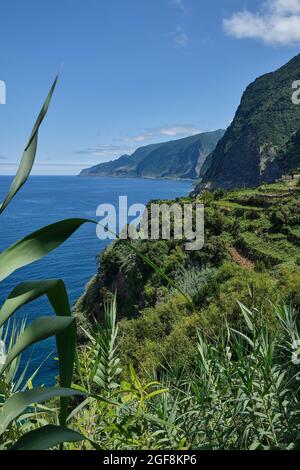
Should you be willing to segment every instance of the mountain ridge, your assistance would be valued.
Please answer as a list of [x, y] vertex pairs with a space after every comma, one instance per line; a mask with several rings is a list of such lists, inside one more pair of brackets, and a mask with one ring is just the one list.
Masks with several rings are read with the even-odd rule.
[[115, 160], [96, 165], [92, 167], [82, 170], [79, 176], [88, 176], [131, 177], [169, 179], [197, 179], [201, 168], [207, 157], [215, 147], [219, 139], [223, 136], [225, 131], [221, 129], [214, 131], [201, 133], [196, 135], [161, 143], [152, 144], [138, 148], [132, 155], [123, 155]]
[[[292, 103], [293, 82], [300, 79], [300, 53], [277, 70], [260, 76], [248, 86], [242, 96], [240, 104], [232, 122], [208, 159], [200, 172], [200, 183], [195, 190], [199, 192], [205, 188], [212, 189], [219, 187], [230, 189], [236, 187], [257, 187], [263, 182], [271, 183], [296, 166], [300, 166], [300, 153], [299, 148], [294, 148], [297, 141], [296, 135], [300, 129], [300, 107]], [[293, 158], [289, 157], [288, 151], [294, 144]]]

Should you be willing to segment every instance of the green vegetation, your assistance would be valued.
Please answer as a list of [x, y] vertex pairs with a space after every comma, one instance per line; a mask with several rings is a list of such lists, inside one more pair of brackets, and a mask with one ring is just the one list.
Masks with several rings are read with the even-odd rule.
[[[58, 445], [64, 441], [67, 433], [76, 435], [65, 428], [68, 412], [68, 406], [69, 398], [80, 392], [70, 388], [72, 382], [75, 353], [76, 333], [75, 321], [72, 315], [65, 287], [61, 280], [42, 280], [26, 282], [18, 285], [11, 293], [0, 309], [1, 347], [0, 382], [0, 446], [9, 448], [13, 444], [18, 448], [20, 436], [30, 445], [44, 435], [44, 444], [50, 443], [56, 432], [60, 437], [54, 442]], [[43, 257], [62, 243], [76, 230], [76, 223], [63, 222], [46, 227], [16, 243], [0, 254], [0, 281], [4, 280], [16, 270]], [[29, 381], [24, 385], [23, 381], [26, 373], [26, 367], [19, 378], [17, 373], [20, 362], [20, 356], [26, 348], [53, 335], [56, 335], [57, 349], [59, 360], [59, 387], [47, 388], [32, 388]], [[24, 152], [18, 171], [4, 200], [0, 206], [1, 215], [25, 182], [30, 174], [35, 158], [37, 146], [39, 128], [47, 112], [56, 84], [57, 78], [53, 84], [36, 122]], [[14, 322], [12, 332], [10, 328], [10, 320], [19, 308], [43, 295], [47, 295], [56, 317], [38, 317], [27, 327], [22, 323], [19, 327]], [[28, 409], [32, 404], [40, 404], [54, 397], [61, 397], [60, 404], [58, 408], [57, 426], [51, 428], [43, 426], [36, 430], [33, 436], [29, 433], [31, 420], [39, 413], [39, 409]], [[77, 432], [76, 440], [84, 438]]]
[[[300, 259], [299, 252], [300, 210], [300, 193], [293, 179], [293, 184], [287, 181], [250, 190], [205, 192], [177, 201], [205, 203], [205, 245], [201, 251], [186, 252], [183, 241], [137, 241], [118, 240], [100, 255], [98, 273], [89, 283], [72, 316], [63, 280], [24, 281], [12, 291], [0, 309], [0, 448], [17, 450], [44, 449], [300, 449], [299, 362]], [[0, 254], [0, 281], [4, 280], [16, 270], [40, 259], [59, 246], [84, 224], [94, 222], [86, 219], [68, 219], [45, 227], [19, 241]], [[56, 387], [34, 387], [37, 371], [26, 380], [26, 368], [20, 371], [20, 356], [26, 348], [52, 335], [56, 336], [59, 370]], [[38, 130], [47, 111], [55, 85], [55, 80], [28, 143], [18, 172], [0, 209], [1, 214], [29, 176], [35, 158]], [[14, 314], [21, 307], [45, 294], [56, 316], [38, 317], [29, 325], [17, 323]]]
[[225, 323], [235, 328], [240, 320], [238, 301], [250, 307], [257, 307], [263, 313], [271, 331], [275, 333], [272, 303], [291, 302], [298, 310], [300, 306], [300, 257], [298, 236], [300, 225], [300, 196], [297, 191], [289, 190], [289, 183], [281, 182], [280, 190], [288, 193], [283, 205], [277, 185], [270, 185], [266, 193], [265, 186], [252, 190], [243, 190], [227, 192], [203, 193], [196, 201], [205, 203], [205, 246], [201, 251], [186, 252], [182, 241], [136, 241], [132, 243], [138, 250], [156, 263], [192, 301], [193, 307], [174, 289], [163, 282], [159, 274], [143, 263], [124, 241], [118, 240], [102, 253], [99, 259], [99, 271], [86, 293], [76, 305], [75, 310], [78, 320], [86, 323], [93, 313], [101, 321], [103, 305], [117, 291], [117, 298], [120, 335], [119, 343], [122, 362], [124, 366], [134, 365], [140, 375], [147, 377], [151, 368], [157, 371], [169, 365], [180, 370], [183, 365], [193, 368], [195, 362], [197, 329], [204, 331], [212, 337], [217, 336]]
[[203, 187], [217, 188], [256, 187], [263, 182], [274, 182], [278, 178], [298, 168], [300, 164], [299, 146], [300, 142], [300, 108], [292, 103], [292, 82], [298, 79], [300, 71], [300, 54], [276, 71], [262, 76], [249, 85], [243, 95], [234, 119], [215, 149], [204, 164], [200, 173], [201, 182], [197, 189], [199, 191]]
[[[224, 324], [217, 338], [213, 339], [198, 330], [195, 339], [195, 359], [192, 371], [183, 367], [180, 371], [169, 366], [161, 370], [158, 382], [156, 374], [148, 368], [149, 378], [140, 380], [131, 365], [125, 381], [120, 374], [116, 384], [116, 374], [112, 377], [110, 390], [116, 390], [108, 395], [118, 401], [117, 406], [90, 398], [84, 407], [78, 407], [73, 414], [77, 426], [83, 432], [88, 429], [90, 440], [101, 442], [103, 449], [287, 449], [299, 448], [299, 368], [294, 343], [300, 340], [296, 320], [296, 313], [291, 307], [273, 308], [273, 319], [278, 330], [277, 336], [270, 335], [262, 313], [256, 309], [250, 310], [240, 304], [241, 329], [230, 329]], [[82, 346], [79, 356], [83, 375], [88, 376], [95, 356], [95, 346]], [[103, 339], [114, 335], [106, 319], [101, 331]], [[89, 444], [83, 441], [79, 448], [90, 448]], [[93, 336], [92, 344], [104, 344]], [[120, 349], [113, 356], [121, 372], [117, 356]], [[104, 359], [111, 348], [107, 347], [107, 352], [102, 351]], [[116, 314], [112, 308], [110, 319]]]

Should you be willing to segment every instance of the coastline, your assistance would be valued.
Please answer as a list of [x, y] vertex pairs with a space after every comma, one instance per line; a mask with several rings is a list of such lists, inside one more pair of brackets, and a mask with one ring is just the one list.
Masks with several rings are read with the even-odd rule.
[[157, 180], [178, 181], [197, 182], [197, 179], [189, 178], [164, 177], [139, 176], [133, 176], [121, 175], [115, 176], [111, 175], [91, 174], [79, 174], [75, 176], [82, 178], [81, 177], [85, 178], [89, 177], [94, 178], [99, 178], [120, 179], [136, 179], [143, 180], [141, 179], [152, 180]]

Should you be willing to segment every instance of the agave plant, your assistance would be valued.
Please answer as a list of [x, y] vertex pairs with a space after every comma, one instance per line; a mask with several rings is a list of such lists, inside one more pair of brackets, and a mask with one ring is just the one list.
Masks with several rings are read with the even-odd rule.
[[[0, 440], [12, 425], [28, 408], [32, 403], [41, 403], [54, 397], [61, 397], [60, 414], [60, 426], [46, 426], [22, 437], [19, 445], [23, 448], [40, 448], [42, 441], [44, 448], [52, 447], [66, 440], [83, 439], [83, 436], [65, 428], [68, 411], [68, 399], [75, 394], [81, 393], [70, 388], [72, 382], [76, 340], [76, 328], [75, 321], [71, 314], [70, 306], [65, 286], [62, 280], [49, 280], [24, 282], [14, 288], [0, 309], [0, 328], [7, 324], [20, 307], [46, 294], [57, 317], [37, 317], [29, 326], [21, 327], [19, 335], [10, 334], [9, 346], [6, 352], [6, 342], [1, 339], [1, 349], [0, 380], [5, 383], [8, 375], [12, 373], [23, 351], [30, 346], [53, 335], [56, 336], [57, 348], [59, 359], [59, 387], [37, 388], [13, 393], [8, 397], [3, 396], [0, 414]], [[82, 224], [79, 220], [71, 221], [66, 221], [46, 227], [28, 236], [9, 247], [0, 254], [0, 283], [16, 270], [37, 260], [42, 258], [62, 243]], [[16, 175], [6, 196], [0, 206], [0, 216], [26, 181], [31, 171], [36, 156], [39, 128], [46, 114], [57, 82], [57, 77], [50, 90], [35, 124], [25, 149]], [[17, 442], [15, 448], [20, 447]]]
[[[0, 401], [3, 403], [5, 397], [16, 391], [20, 390], [28, 369], [29, 360], [20, 374], [19, 372], [21, 355], [18, 355], [17, 357], [10, 365], [2, 376], [0, 383]], [[4, 366], [7, 356], [11, 354], [11, 350], [18, 339], [24, 332], [26, 325], [25, 319], [24, 318], [18, 326], [15, 319], [12, 324], [8, 320], [6, 327], [2, 327], [0, 330], [0, 369]], [[29, 377], [28, 381], [32, 381], [33, 377]]]
[[[32, 352], [21, 370], [21, 354], [17, 356], [15, 360], [10, 365], [1, 376], [0, 385], [0, 408], [6, 400], [13, 394], [31, 389], [34, 379], [42, 366], [47, 360], [51, 354], [34, 370], [32, 374], [28, 377], [28, 373], [32, 355]], [[19, 437], [35, 428], [37, 423], [40, 425], [45, 424], [44, 416], [45, 410], [54, 412], [52, 410], [41, 405], [42, 406], [32, 406], [25, 414], [16, 419], [14, 423], [1, 439], [0, 448], [9, 448]], [[24, 319], [18, 324], [15, 319], [12, 322], [8, 321], [6, 326], [0, 329], [0, 368], [6, 363], [6, 357], [11, 354], [11, 350], [14, 346], [20, 336], [24, 333], [26, 326], [26, 320]]]

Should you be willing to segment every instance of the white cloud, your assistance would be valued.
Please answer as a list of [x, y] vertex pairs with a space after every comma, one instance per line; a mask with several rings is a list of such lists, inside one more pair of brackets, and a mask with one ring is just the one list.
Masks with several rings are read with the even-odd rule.
[[152, 131], [146, 131], [139, 134], [132, 136], [128, 136], [123, 139], [123, 141], [127, 142], [131, 142], [140, 143], [147, 141], [153, 137], [153, 135]]
[[268, 44], [286, 45], [293, 44], [300, 44], [300, 0], [264, 0], [259, 10], [255, 12], [251, 12], [247, 10], [234, 13], [230, 18], [223, 20], [224, 28], [227, 34], [238, 39], [247, 38], [259, 39]]
[[286, 13], [291, 14], [300, 13], [300, 4], [299, 0], [273, 0], [274, 5], [277, 12], [281, 14], [285, 14]]
[[132, 136], [127, 136], [119, 141], [126, 142], [139, 143], [160, 141], [162, 137], [165, 138], [187, 137], [188, 136], [203, 132], [203, 130], [193, 125], [189, 124], [174, 124], [170, 125], [162, 126], [158, 128], [146, 129], [140, 133], [136, 135]]
[[172, 34], [175, 44], [180, 47], [187, 47], [187, 46], [189, 42], [189, 38], [188, 34], [184, 31], [182, 27], [178, 26], [176, 31]]
[[[126, 135], [115, 140], [115, 143], [109, 144], [105, 143], [81, 149], [73, 152], [74, 155], [100, 158], [103, 162], [113, 160], [125, 154], [130, 155], [139, 147], [154, 143], [163, 142], [174, 139], [182, 138], [204, 132], [204, 130], [191, 124], [172, 124], [154, 128], [150, 128], [142, 129], [141, 132], [133, 135]], [[75, 166], [82, 163], [72, 162]], [[0, 165], [4, 165], [4, 163], [0, 163]]]
[[182, 137], [196, 134], [204, 131], [191, 125], [173, 125], [175, 126], [171, 126], [160, 128], [159, 132], [161, 136], [172, 137]]
[[103, 158], [115, 158], [125, 154], [130, 154], [135, 150], [131, 147], [118, 145], [104, 144], [102, 144], [97, 146], [89, 148], [82, 149], [75, 152], [74, 153], [78, 155], [86, 155]]

